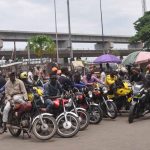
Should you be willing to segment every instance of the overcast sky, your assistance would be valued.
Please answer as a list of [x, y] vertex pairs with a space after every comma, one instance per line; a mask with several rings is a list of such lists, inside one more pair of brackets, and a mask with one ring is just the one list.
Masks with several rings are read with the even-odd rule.
[[[13, 30], [34, 31], [38, 31], [55, 32], [54, 15], [54, 7], [53, 0], [0, 0], [0, 30]], [[135, 33], [134, 29], [133, 24], [138, 18], [142, 16], [142, 9], [141, 0], [102, 0], [104, 28], [104, 34], [111, 35], [132, 35]], [[100, 0], [70, 0], [71, 22], [71, 27], [72, 33], [82, 33], [87, 34], [85, 33], [96, 34], [101, 34], [100, 10], [99, 3]], [[67, 13], [67, 0], [56, 0], [57, 6], [58, 32], [68, 32]], [[147, 10], [150, 10], [150, 0], [147, 0]]]

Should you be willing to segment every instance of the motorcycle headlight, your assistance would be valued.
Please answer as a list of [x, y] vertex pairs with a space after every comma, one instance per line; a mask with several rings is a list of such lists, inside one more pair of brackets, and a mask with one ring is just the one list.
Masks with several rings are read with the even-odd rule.
[[65, 104], [65, 107], [71, 107], [73, 102], [71, 98], [69, 99], [67, 104]]
[[92, 97], [92, 91], [89, 91], [88, 94], [91, 99]]
[[108, 91], [107, 87], [103, 87], [102, 90], [104, 94], [108, 93]]

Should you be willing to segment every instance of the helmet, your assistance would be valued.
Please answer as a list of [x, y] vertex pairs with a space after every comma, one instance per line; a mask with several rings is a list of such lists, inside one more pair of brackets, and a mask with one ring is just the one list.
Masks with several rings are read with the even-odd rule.
[[20, 79], [27, 79], [28, 77], [28, 73], [26, 72], [22, 72], [20, 75]]
[[59, 70], [55, 67], [53, 67], [52, 70], [52, 72], [57, 72]]

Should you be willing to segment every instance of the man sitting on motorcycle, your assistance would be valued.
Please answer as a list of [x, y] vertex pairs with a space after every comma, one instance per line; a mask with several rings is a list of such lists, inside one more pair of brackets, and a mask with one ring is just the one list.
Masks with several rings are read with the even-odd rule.
[[53, 103], [52, 104], [51, 98], [55, 97], [59, 97], [62, 93], [62, 88], [58, 80], [57, 79], [57, 75], [55, 74], [51, 74], [50, 77], [49, 81], [44, 85], [44, 95], [46, 110], [44, 111], [46, 111], [50, 110], [51, 107]]
[[9, 79], [10, 78], [7, 82], [5, 86], [6, 105], [5, 106], [3, 112], [3, 131], [4, 133], [7, 129], [6, 126], [7, 120], [8, 122], [8, 117], [10, 109], [11, 109], [11, 105], [14, 103], [18, 103], [21, 104], [26, 102], [28, 98], [26, 89], [24, 83], [20, 80], [16, 78], [16, 76], [15, 72], [11, 72], [9, 75]]
[[74, 85], [70, 77], [70, 73], [67, 67], [63, 67], [61, 70], [62, 73], [60, 77], [59, 76], [59, 81], [62, 86], [63, 89], [67, 91], [69, 91], [72, 87], [73, 89]]
[[85, 76], [83, 76], [83, 80], [82, 80], [86, 86], [93, 86], [93, 84], [97, 82], [103, 84], [103, 82], [99, 79], [91, 72], [89, 73]]
[[141, 73], [139, 68], [132, 68], [132, 74], [130, 80], [132, 82], [140, 83], [144, 83], [145, 82], [145, 78], [143, 74]]

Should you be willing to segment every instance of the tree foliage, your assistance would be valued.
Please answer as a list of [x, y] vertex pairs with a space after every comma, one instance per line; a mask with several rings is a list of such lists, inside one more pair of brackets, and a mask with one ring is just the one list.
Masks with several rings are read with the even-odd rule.
[[35, 36], [28, 40], [28, 45], [29, 49], [35, 53], [38, 57], [42, 57], [44, 53], [48, 53], [51, 54], [55, 53], [55, 50], [56, 46], [54, 41], [49, 36], [43, 35], [37, 35], [39, 36]]
[[134, 25], [136, 32], [135, 37], [134, 35], [131, 39], [131, 43], [135, 43], [140, 42], [144, 43], [144, 47], [147, 51], [148, 50], [150, 49], [150, 11], [148, 12], [146, 12], [144, 16], [138, 19], [134, 24]]

